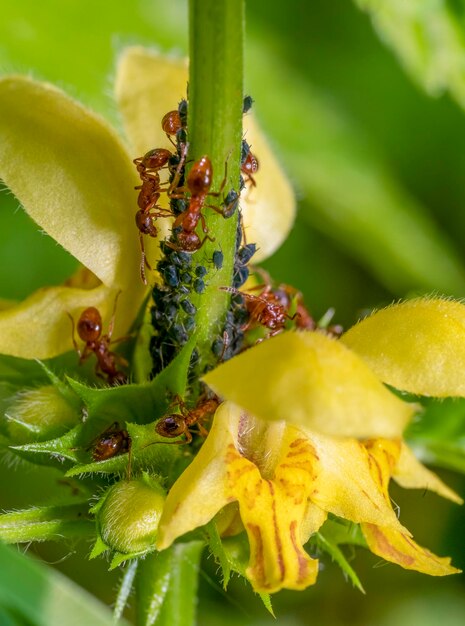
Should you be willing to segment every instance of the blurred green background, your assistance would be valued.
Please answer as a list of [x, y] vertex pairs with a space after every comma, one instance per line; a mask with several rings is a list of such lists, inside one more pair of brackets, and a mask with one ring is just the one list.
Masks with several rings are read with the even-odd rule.
[[[465, 113], [462, 106], [465, 80], [465, 0], [425, 3], [409, 24], [409, 8], [422, 3], [404, 0], [404, 22], [397, 21], [395, 10], [403, 0], [390, 0], [392, 12], [375, 16], [384, 44], [367, 13], [348, 0], [287, 0], [251, 0], [247, 3], [246, 90], [255, 98], [255, 112], [294, 184], [300, 205], [295, 229], [280, 250], [264, 264], [276, 279], [302, 289], [307, 303], [317, 317], [335, 306], [337, 321], [349, 326], [363, 310], [412, 294], [436, 292], [465, 297]], [[23, 73], [54, 82], [120, 127], [112, 95], [112, 80], [115, 58], [124, 45], [141, 44], [184, 53], [187, 48], [187, 7], [184, 1], [139, 0], [127, 1], [55, 0], [2, 0], [0, 30], [0, 72]], [[359, 551], [352, 562], [368, 593], [365, 597], [350, 587], [337, 567], [325, 559], [317, 586], [303, 593], [284, 592], [273, 600], [278, 623], [284, 626], [382, 626], [419, 624], [452, 626], [465, 623], [464, 576], [436, 580], [389, 565], [378, 567], [377, 558]], [[20, 299], [40, 286], [63, 281], [73, 270], [75, 261], [32, 223], [9, 193], [0, 193], [0, 298]], [[392, 495], [401, 508], [402, 519], [420, 543], [441, 554], [453, 554], [455, 565], [465, 567], [465, 513], [430, 494], [394, 491]], [[258, 625], [275, 623], [243, 584], [233, 584], [227, 597], [219, 591], [212, 562], [206, 562], [202, 585], [199, 625]], [[85, 562], [88, 547], [41, 546], [37, 553], [110, 603], [116, 576], [106, 574], [104, 562]], [[46, 499], [58, 477], [52, 470], [22, 475], [4, 466], [1, 508], [26, 506], [21, 487], [37, 481], [37, 497]], [[463, 493], [464, 485], [458, 477], [444, 472], [444, 478]], [[369, 8], [374, 2], [359, 0], [358, 5]]]

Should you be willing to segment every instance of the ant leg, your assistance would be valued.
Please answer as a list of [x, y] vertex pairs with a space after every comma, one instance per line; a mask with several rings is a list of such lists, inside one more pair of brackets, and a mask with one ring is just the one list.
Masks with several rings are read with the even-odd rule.
[[80, 350], [75, 338], [75, 324], [74, 319], [70, 313], [66, 311], [66, 313], [71, 321], [72, 327], [72, 340], [74, 348], [78, 355], [81, 362], [82, 355], [81, 350]]
[[206, 235], [202, 241], [197, 249], [198, 250], [202, 247], [207, 240], [214, 242], [215, 240], [215, 238], [213, 238], [208, 235]]
[[181, 177], [181, 172], [185, 164], [189, 147], [189, 143], [185, 143], [187, 144], [182, 144], [181, 151], [181, 157], [177, 167], [175, 171], [174, 177], [172, 181], [168, 190], [168, 196], [177, 188], [179, 181]]
[[132, 444], [131, 440], [129, 440], [128, 447], [128, 457], [127, 476], [127, 481], [131, 480], [132, 468]]
[[139, 232], [139, 236], [141, 252], [140, 271], [140, 275], [143, 283], [146, 285], [148, 284], [145, 272], [145, 267], [150, 270], [152, 269], [146, 257], [143, 237], [143, 233]]
[[112, 315], [110, 319], [107, 336], [110, 342], [111, 338], [114, 328], [115, 318], [118, 299], [122, 292], [119, 290], [116, 295], [115, 298], [113, 308]]
[[204, 233], [208, 233], [209, 231], [209, 230], [206, 224], [205, 217], [201, 212], [199, 215], [202, 225], [202, 229]]

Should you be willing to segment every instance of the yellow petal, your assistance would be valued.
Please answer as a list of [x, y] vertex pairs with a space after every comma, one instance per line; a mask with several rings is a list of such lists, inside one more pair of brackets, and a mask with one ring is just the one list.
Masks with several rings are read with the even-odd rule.
[[310, 558], [302, 548], [301, 538], [318, 530], [326, 517], [323, 511], [309, 512], [307, 493], [312, 471], [312, 460], [305, 440], [296, 429], [286, 428], [281, 441], [276, 442], [279, 450], [275, 472], [270, 478], [264, 478], [256, 464], [242, 455], [243, 445], [238, 439], [240, 431], [246, 429], [240, 409], [230, 403], [223, 403], [216, 413], [210, 434], [197, 456], [170, 491], [159, 527], [158, 548], [165, 549], [180, 535], [208, 522], [219, 509], [234, 501], [238, 502], [240, 515], [250, 543], [250, 559], [247, 575], [256, 591], [272, 593], [284, 588], [302, 589], [315, 582], [318, 570], [318, 562]]
[[246, 574], [256, 591], [274, 593], [283, 588], [296, 589], [303, 589], [315, 582], [318, 571], [318, 561], [310, 558], [305, 552], [301, 544], [301, 528], [307, 509], [307, 498], [306, 494], [308, 478], [308, 455], [304, 445], [297, 442], [291, 442], [287, 450], [287, 458], [278, 466], [274, 479], [270, 480], [263, 479], [258, 468], [236, 450], [230, 450], [228, 491], [231, 497], [238, 499], [241, 517], [249, 539], [250, 549], [250, 562]]
[[[162, 130], [161, 120], [168, 111], [177, 109], [179, 101], [186, 96], [188, 75], [186, 60], [162, 55], [140, 47], [129, 47], [124, 50], [118, 61], [115, 85], [115, 94], [122, 116], [125, 133], [129, 141], [132, 158], [140, 157], [153, 148], [165, 148], [173, 151], [173, 147]], [[151, 265], [155, 266], [160, 253], [158, 241], [150, 237], [145, 237], [145, 248]], [[172, 219], [158, 219], [157, 227], [161, 239], [168, 238]], [[161, 194], [159, 205], [168, 209], [167, 194]]]
[[[125, 50], [119, 60], [116, 83], [116, 97], [123, 115], [124, 126], [135, 156], [140, 156], [153, 147], [171, 147], [161, 128], [161, 119], [166, 112], [176, 108], [180, 99], [185, 97], [188, 78], [187, 62], [183, 59], [161, 55], [140, 47], [132, 47]], [[253, 260], [259, 261], [271, 255], [286, 238], [294, 220], [295, 210], [295, 200], [292, 188], [263, 135], [259, 130], [252, 115], [245, 115], [244, 120], [244, 134], [259, 162], [259, 169], [255, 177], [258, 186], [244, 191], [240, 203], [243, 214], [247, 241], [256, 243], [259, 248]], [[160, 227], [169, 227], [167, 219]]]
[[210, 432], [204, 444], [192, 462], [172, 487], [168, 495], [160, 522], [157, 543], [157, 548], [161, 550], [170, 546], [176, 538], [190, 531], [207, 523], [223, 507], [229, 502], [226, 492], [228, 467], [226, 455], [229, 447], [235, 448], [240, 417], [240, 412], [229, 403], [224, 403], [217, 411]]
[[[389, 528], [383, 525], [377, 525], [369, 523], [362, 523], [361, 528], [369, 547], [372, 552], [388, 561], [393, 562], [406, 569], [411, 569], [436, 576], [440, 576], [459, 572], [450, 565], [450, 559], [438, 557], [415, 543], [406, 530], [399, 524]], [[401, 441], [380, 440], [366, 441], [365, 446], [371, 461], [370, 466], [373, 479], [384, 494], [386, 503], [390, 508], [390, 501], [388, 491], [389, 480], [401, 454]]]
[[455, 396], [465, 396], [465, 306], [458, 302], [441, 299], [426, 299], [422, 298], [394, 305], [379, 311], [355, 325], [341, 339], [346, 345], [358, 353], [384, 382], [402, 390], [417, 394], [440, 397]]
[[142, 155], [154, 147], [173, 148], [161, 127], [161, 120], [168, 111], [176, 109], [180, 100], [186, 96], [188, 73], [186, 60], [159, 54], [141, 47], [129, 47], [124, 50], [118, 60], [115, 88], [116, 98], [123, 117], [124, 128], [135, 157]]
[[288, 178], [284, 173], [267, 140], [257, 124], [253, 115], [248, 114], [244, 118], [243, 125], [245, 138], [250, 145], [252, 153], [258, 157], [260, 167], [254, 177], [257, 187], [250, 186], [242, 192], [240, 204], [243, 216], [247, 241], [257, 243], [258, 249], [253, 259], [254, 262], [259, 262], [272, 255], [287, 237], [294, 222], [296, 205], [294, 192]]
[[203, 379], [217, 394], [241, 406], [251, 413], [265, 420], [281, 420], [328, 435], [362, 437], [382, 436], [391, 437], [399, 436], [412, 415], [413, 408], [390, 393], [376, 378], [363, 361], [339, 342], [319, 332], [285, 332], [259, 344], [211, 371]]
[[385, 528], [363, 523], [361, 527], [369, 548], [372, 552], [386, 560], [397, 564], [406, 569], [410, 569], [434, 576], [442, 576], [457, 573], [461, 571], [450, 565], [451, 559], [438, 557], [426, 549], [417, 544], [405, 533]]
[[427, 489], [459, 504], [463, 504], [463, 499], [451, 489], [435, 474], [422, 465], [405, 443], [402, 442], [401, 453], [396, 465], [393, 476], [394, 480], [400, 485], [405, 488]]
[[[145, 290], [138, 278], [140, 257], [137, 231], [133, 223], [137, 196], [133, 188], [137, 181], [134, 167], [119, 139], [104, 121], [92, 114], [56, 88], [24, 78], [8, 77], [0, 80], [0, 176], [17, 197], [34, 221], [98, 277], [110, 295], [112, 308], [115, 292], [122, 291], [118, 304], [116, 333], [125, 332], [137, 312], [137, 304], [142, 300]], [[54, 287], [49, 294], [43, 289], [20, 305], [0, 314], [0, 352], [28, 358], [48, 358], [70, 348], [70, 332], [65, 310], [74, 314], [77, 307], [100, 305], [102, 294], [89, 291], [76, 299], [77, 293], [67, 295]], [[19, 316], [16, 324], [15, 310]]]
[[[54, 287], [39, 290], [19, 304], [0, 312], [0, 353], [8, 354], [23, 358], [32, 358], [45, 359], [73, 349], [72, 336], [72, 325], [67, 313], [71, 314], [76, 322], [83, 309], [92, 306], [97, 307], [105, 320], [104, 331], [111, 316], [114, 302], [117, 292], [101, 284], [97, 289], [89, 290], [64, 287]], [[121, 312], [118, 306], [117, 316]], [[114, 339], [119, 336], [115, 332]]]
[[363, 444], [353, 439], [341, 439], [319, 435], [307, 431], [308, 441], [313, 448], [313, 469], [314, 473], [309, 494], [311, 501], [320, 508], [343, 518], [357, 523], [364, 522], [369, 522], [396, 528], [401, 528], [396, 516], [379, 485], [373, 479], [370, 460], [369, 456]]

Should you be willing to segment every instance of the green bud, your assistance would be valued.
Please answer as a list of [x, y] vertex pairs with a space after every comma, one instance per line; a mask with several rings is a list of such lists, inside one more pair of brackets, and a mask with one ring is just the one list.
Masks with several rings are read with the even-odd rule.
[[129, 481], [121, 481], [112, 486], [94, 509], [97, 516], [97, 527], [101, 540], [112, 550], [125, 554], [141, 553], [154, 549], [157, 531], [165, 500], [165, 493], [157, 481], [144, 473], [140, 478]]
[[44, 440], [59, 436], [77, 424], [80, 418], [75, 408], [71, 406], [55, 386], [50, 385], [19, 392], [13, 399], [6, 412], [6, 416], [9, 422], [9, 432], [12, 440], [16, 444], [21, 444], [33, 441]]

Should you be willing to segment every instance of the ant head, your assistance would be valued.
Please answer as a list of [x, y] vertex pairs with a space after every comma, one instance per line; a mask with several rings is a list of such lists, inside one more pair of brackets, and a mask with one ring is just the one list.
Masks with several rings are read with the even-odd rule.
[[78, 334], [81, 339], [86, 342], [90, 342], [98, 340], [102, 332], [102, 319], [99, 311], [94, 307], [86, 308], [81, 315], [78, 322], [77, 327]]
[[157, 433], [164, 437], [172, 438], [182, 435], [186, 430], [186, 424], [184, 418], [179, 414], [170, 414], [161, 419], [156, 425], [156, 429]]
[[136, 212], [135, 219], [137, 227], [142, 234], [148, 235], [152, 237], [157, 237], [158, 231], [153, 222], [152, 216], [148, 213], [142, 209]]

